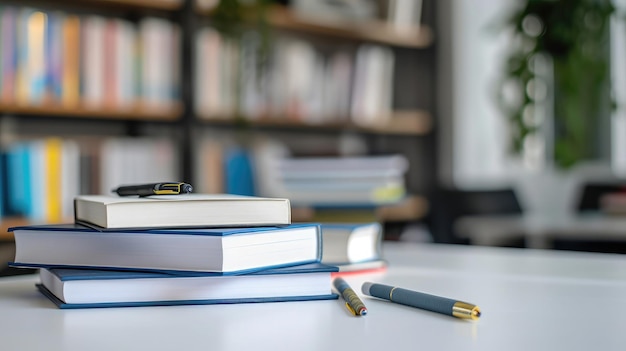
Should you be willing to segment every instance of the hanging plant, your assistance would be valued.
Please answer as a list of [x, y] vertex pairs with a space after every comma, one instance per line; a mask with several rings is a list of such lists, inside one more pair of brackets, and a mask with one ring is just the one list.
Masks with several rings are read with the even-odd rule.
[[[528, 152], [539, 132], [548, 122], [537, 110], [540, 105], [551, 107], [547, 114], [554, 116], [553, 126], [550, 130], [554, 143], [552, 150], [544, 150], [552, 154], [555, 165], [565, 168], [571, 167], [578, 162], [593, 157], [598, 143], [599, 121], [602, 115], [608, 113], [611, 107], [609, 79], [609, 68], [608, 31], [610, 19], [615, 10], [610, 0], [526, 0], [511, 15], [506, 22], [507, 29], [512, 30], [514, 47], [511, 51], [506, 62], [505, 73], [499, 101], [511, 124], [511, 146], [516, 153]], [[548, 68], [548, 76], [539, 70], [541, 65]], [[542, 99], [551, 99], [550, 104], [542, 104]]]
[[[258, 34], [259, 42], [255, 47], [254, 58], [254, 62], [256, 66], [255, 72], [258, 76], [265, 70], [268, 63], [271, 47], [271, 38], [270, 27], [268, 21], [268, 12], [273, 2], [272, 0], [254, 0], [250, 1], [238, 0], [220, 0], [211, 14], [211, 23], [224, 37], [231, 40], [239, 46], [241, 55], [237, 55], [239, 61], [236, 65], [234, 94], [235, 98], [235, 104], [234, 119], [240, 130], [249, 128], [246, 117], [242, 115], [241, 109], [242, 101], [242, 83], [245, 77], [243, 77], [242, 66], [247, 58], [241, 57], [251, 53], [242, 50], [242, 41], [246, 33], [253, 31]], [[258, 85], [260, 81], [256, 78]]]

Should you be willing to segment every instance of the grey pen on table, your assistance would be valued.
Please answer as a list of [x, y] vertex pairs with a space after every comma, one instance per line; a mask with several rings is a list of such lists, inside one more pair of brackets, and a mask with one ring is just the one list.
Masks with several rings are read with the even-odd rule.
[[362, 286], [362, 292], [367, 295], [391, 301], [397, 303], [447, 315], [463, 319], [477, 320], [482, 315], [479, 307], [469, 303], [448, 298], [424, 293], [401, 288], [377, 283], [365, 282]]

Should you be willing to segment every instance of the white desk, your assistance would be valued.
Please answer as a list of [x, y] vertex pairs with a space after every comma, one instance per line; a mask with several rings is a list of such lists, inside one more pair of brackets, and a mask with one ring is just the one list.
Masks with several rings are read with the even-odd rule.
[[361, 281], [370, 280], [460, 299], [480, 305], [484, 316], [477, 322], [462, 320], [383, 301], [364, 298], [370, 314], [362, 318], [352, 317], [343, 306], [343, 300], [257, 304], [60, 310], [38, 293], [34, 287], [35, 277], [0, 278], [0, 349], [5, 350], [235, 350], [567, 350], [624, 350], [624, 328], [626, 324], [626, 256], [537, 250], [386, 243], [383, 251], [390, 262], [389, 271], [379, 274], [347, 277], [348, 282], [360, 292]]

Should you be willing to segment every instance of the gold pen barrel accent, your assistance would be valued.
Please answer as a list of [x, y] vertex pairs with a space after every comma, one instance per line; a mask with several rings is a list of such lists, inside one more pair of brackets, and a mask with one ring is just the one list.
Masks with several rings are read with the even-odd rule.
[[455, 317], [459, 318], [477, 320], [481, 315], [479, 307], [468, 303], [459, 301], [453, 305], [452, 314]]

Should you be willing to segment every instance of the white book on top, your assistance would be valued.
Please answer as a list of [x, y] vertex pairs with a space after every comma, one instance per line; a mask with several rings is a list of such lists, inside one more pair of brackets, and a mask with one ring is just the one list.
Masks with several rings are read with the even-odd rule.
[[181, 195], [166, 195], [143, 197], [124, 197], [104, 195], [82, 195], [75, 198], [75, 220], [81, 223], [93, 225], [103, 229], [136, 228], [217, 227], [227, 227], [283, 225], [291, 224], [291, 209], [289, 200], [281, 198], [269, 198], [223, 194], [194, 194]]

